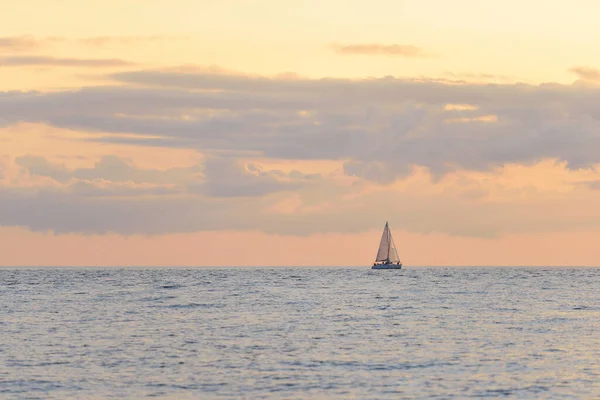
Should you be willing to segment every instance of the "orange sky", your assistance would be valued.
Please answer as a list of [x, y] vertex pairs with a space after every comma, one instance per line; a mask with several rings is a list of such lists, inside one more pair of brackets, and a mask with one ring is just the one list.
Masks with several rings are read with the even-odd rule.
[[[380, 232], [374, 230], [359, 234], [319, 234], [309, 237], [266, 235], [260, 232], [234, 232], [230, 231], [163, 235], [152, 237], [137, 235], [127, 237], [116, 235], [57, 235], [31, 232], [18, 228], [2, 228], [0, 232], [3, 266], [214, 266], [223, 267], [235, 265], [254, 266], [363, 266], [374, 258]], [[598, 235], [594, 232], [556, 233], [525, 235], [512, 235], [499, 239], [452, 237], [438, 234], [426, 235], [414, 234], [398, 231], [395, 239], [403, 259], [411, 263], [410, 267], [431, 266], [596, 266], [595, 260], [600, 256], [600, 251], [595, 241]], [[331, 252], [342, 244], [343, 251]]]
[[305, 1], [294, 5], [273, 0], [216, 2], [184, 0], [103, 1], [93, 11], [76, 0], [24, 0], [5, 6], [0, 34], [0, 265], [174, 265], [197, 266], [250, 265], [371, 265], [385, 221], [389, 220], [402, 261], [408, 266], [479, 265], [598, 265], [600, 232], [600, 108], [600, 53], [597, 41], [599, 4], [591, 1], [550, 5], [540, 0], [495, 4], [472, 0], [375, 1], [363, 3]]
[[[19, 228], [2, 228], [0, 234], [3, 239], [0, 248], [5, 266], [186, 266], [214, 266], [223, 267], [235, 265], [276, 267], [283, 266], [363, 266], [375, 255], [373, 248], [377, 249], [380, 232], [374, 230], [359, 234], [319, 234], [309, 237], [266, 235], [260, 232], [237, 232], [233, 231], [162, 235], [154, 237], [138, 235], [129, 236], [111, 235], [54, 235], [50, 233], [35, 233]], [[600, 249], [594, 244], [598, 233], [592, 232], [535, 234], [531, 235], [512, 235], [498, 239], [489, 239], [454, 237], [439, 234], [421, 235], [400, 231], [395, 234], [400, 254], [415, 267], [421, 266], [597, 266], [594, 260], [600, 257]], [[338, 252], [332, 252], [342, 242], [345, 250]], [[33, 246], [37, 251], [30, 251]]]

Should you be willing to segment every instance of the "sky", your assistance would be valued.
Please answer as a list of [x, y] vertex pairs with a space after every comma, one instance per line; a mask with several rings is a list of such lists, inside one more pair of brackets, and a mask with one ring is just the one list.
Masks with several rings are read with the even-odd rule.
[[558, 1], [402, 0], [341, 1], [221, 0], [105, 0], [94, 4], [77, 0], [21, 0], [0, 5], [0, 266], [370, 266], [374, 260], [383, 227], [388, 220], [403, 264], [409, 266], [600, 266], [600, 52], [600, 3], [589, 0]]

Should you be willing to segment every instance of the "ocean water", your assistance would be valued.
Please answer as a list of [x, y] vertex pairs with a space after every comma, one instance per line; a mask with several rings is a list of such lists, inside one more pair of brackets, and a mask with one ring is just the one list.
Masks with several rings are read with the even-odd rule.
[[534, 398], [539, 399], [600, 398], [600, 269], [532, 268], [424, 268], [375, 271], [365, 268], [87, 269], [0, 269], [0, 399], [80, 399], [137, 398], [202, 399], [315, 399], [341, 398], [373, 399]]

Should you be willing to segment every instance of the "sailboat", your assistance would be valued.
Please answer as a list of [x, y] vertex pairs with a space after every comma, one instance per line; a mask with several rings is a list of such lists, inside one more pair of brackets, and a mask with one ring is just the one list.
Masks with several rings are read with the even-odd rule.
[[376, 259], [371, 269], [402, 269], [402, 264], [399, 258], [396, 247], [393, 240], [391, 232], [389, 228], [388, 221], [386, 223], [381, 239]]

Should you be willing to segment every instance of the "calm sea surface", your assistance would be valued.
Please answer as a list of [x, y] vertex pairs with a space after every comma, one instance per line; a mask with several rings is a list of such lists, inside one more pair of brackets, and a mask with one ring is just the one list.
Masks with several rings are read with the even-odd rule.
[[508, 268], [439, 268], [374, 271], [369, 269], [313, 268], [143, 269], [4, 269], [0, 269], [0, 398], [23, 399], [168, 398], [172, 399], [351, 398], [367, 399], [456, 398], [600, 398], [600, 269]]

